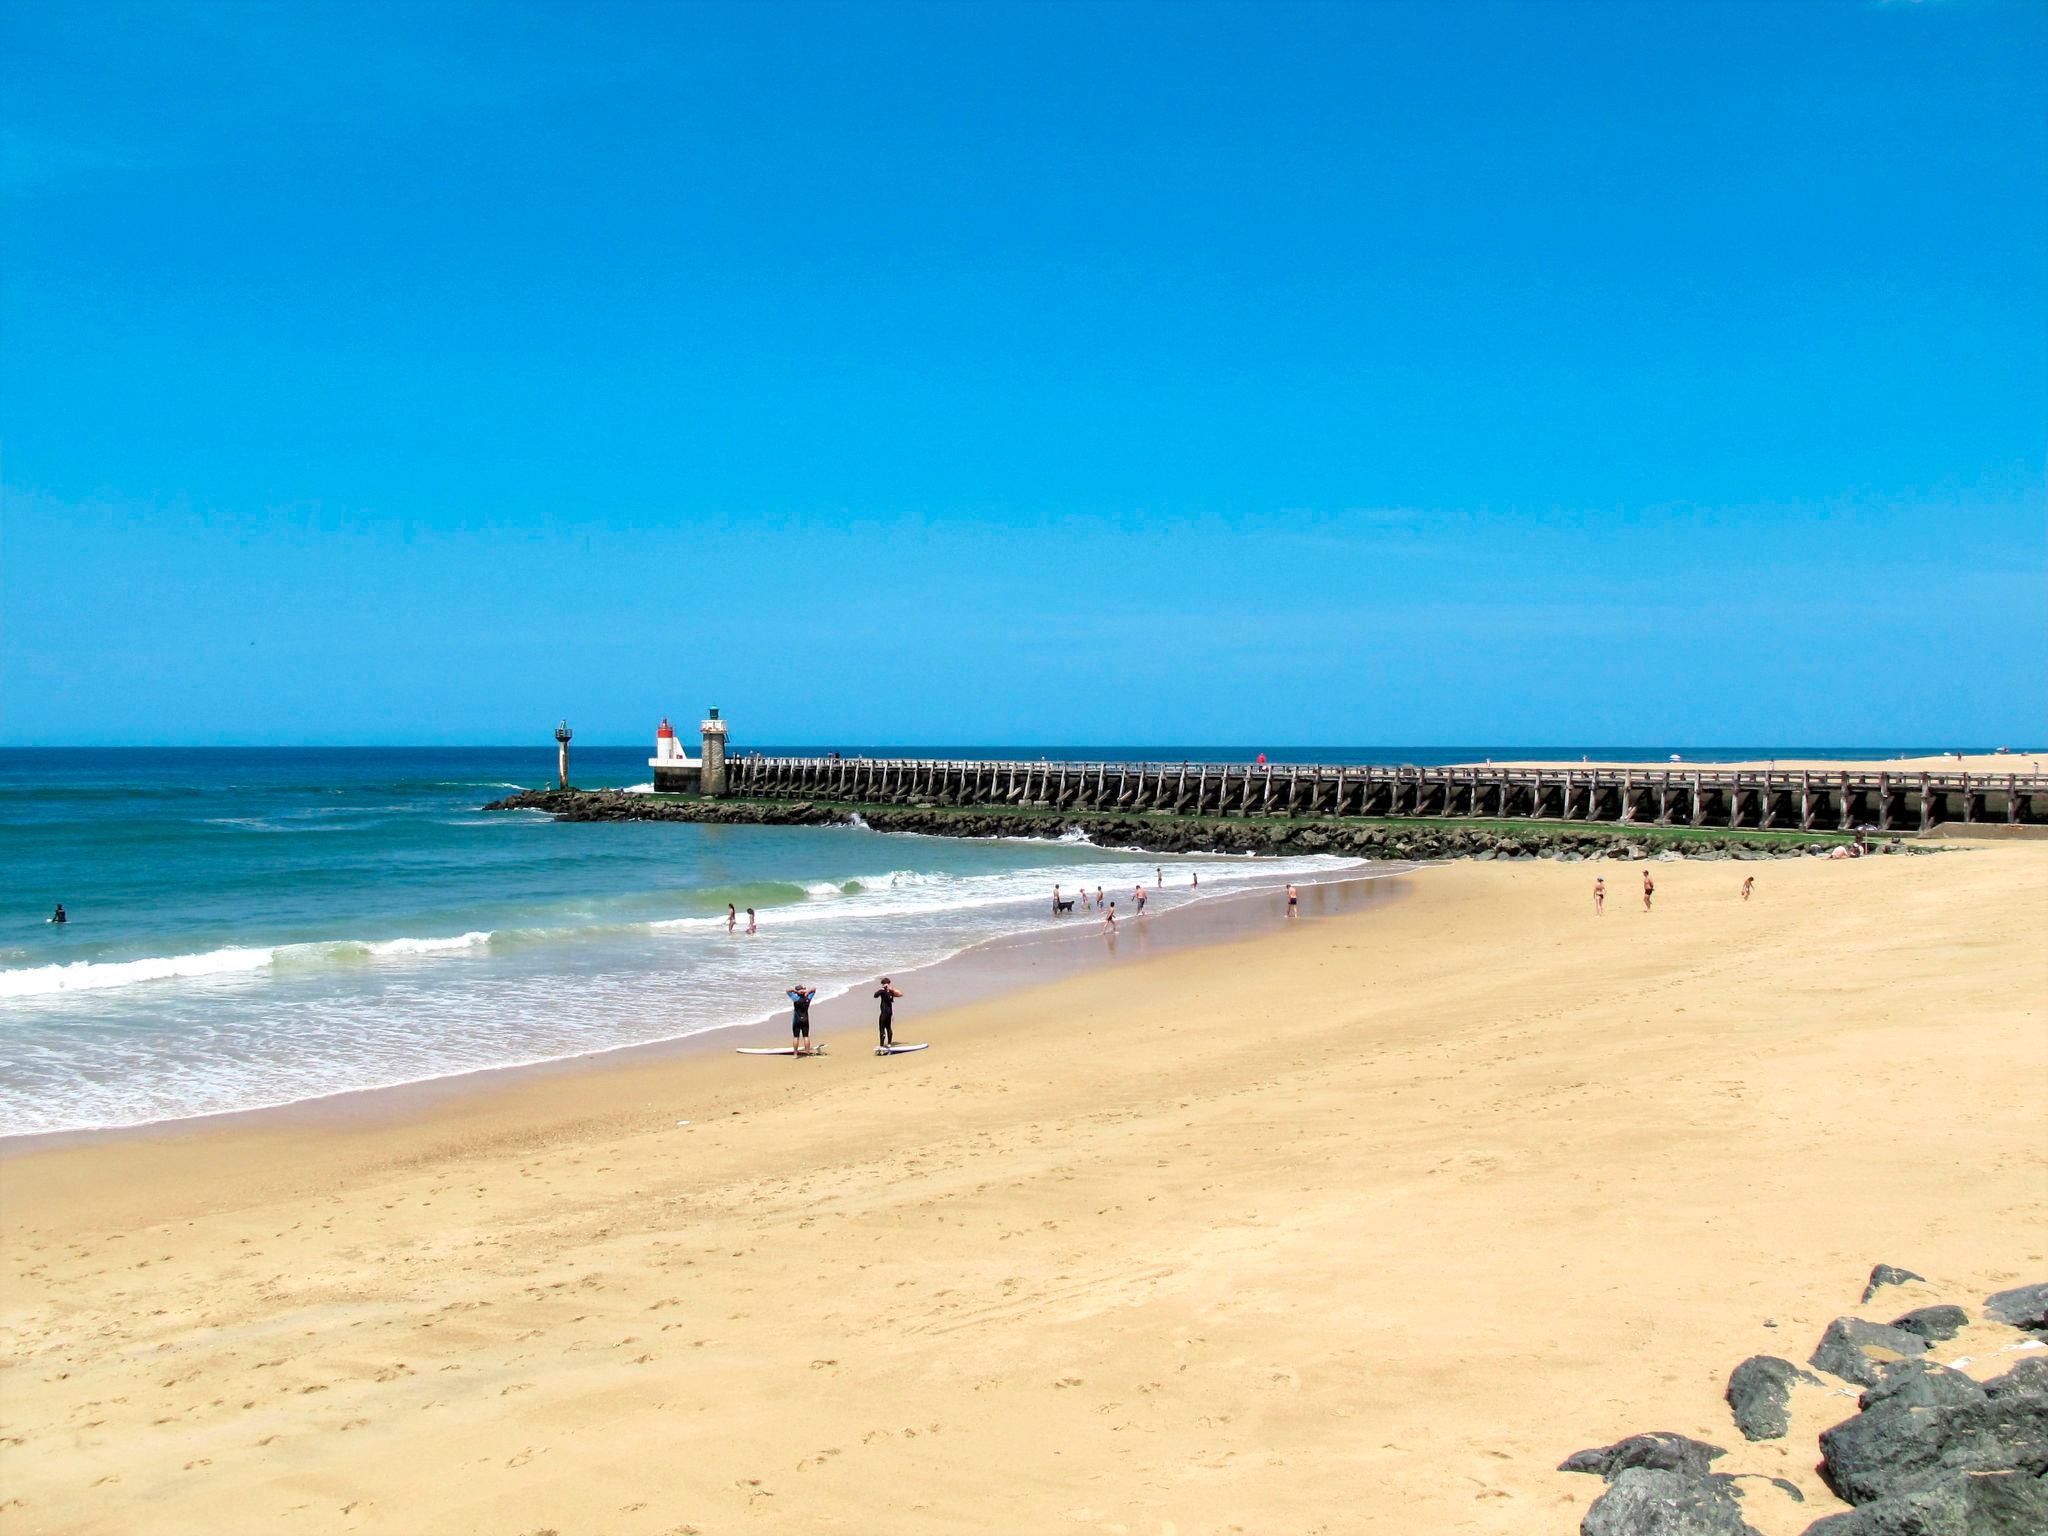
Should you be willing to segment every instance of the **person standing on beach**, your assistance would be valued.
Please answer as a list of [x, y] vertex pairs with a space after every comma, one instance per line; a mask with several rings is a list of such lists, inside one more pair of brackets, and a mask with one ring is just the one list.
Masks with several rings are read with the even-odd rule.
[[1654, 883], [1649, 871], [1645, 870], [1643, 878], [1643, 909], [1646, 913], [1652, 910], [1652, 900], [1654, 892]]
[[1596, 916], [1604, 914], [1604, 903], [1605, 889], [1603, 876], [1596, 876], [1593, 893]]
[[1052, 900], [1052, 911], [1055, 916], [1059, 914], [1061, 902], [1061, 891], [1060, 886], [1056, 884], [1053, 891]]
[[728, 908], [728, 935], [733, 934], [736, 926], [737, 910], [733, 904], [729, 903]]
[[1147, 895], [1146, 889], [1140, 883], [1134, 887], [1134, 903], [1137, 914], [1142, 916], [1146, 905]]
[[1104, 926], [1104, 934], [1113, 934], [1115, 929], [1116, 915], [1115, 902], [1109, 902], [1107, 909]]
[[748, 923], [747, 934], [754, 935], [757, 931], [757, 924], [755, 908], [749, 907], [747, 911]]
[[810, 1038], [809, 1009], [816, 992], [816, 988], [807, 988], [799, 984], [789, 989], [786, 994], [792, 1005], [792, 1046], [798, 1055], [811, 1053]]
[[1298, 891], [1295, 885], [1289, 884], [1286, 889], [1286, 907], [1288, 919], [1295, 918], [1298, 914]]
[[894, 988], [889, 977], [881, 977], [879, 989], [872, 995], [878, 1000], [879, 1010], [878, 1015], [879, 1047], [885, 1049], [893, 1045], [893, 1002], [904, 995], [900, 990]]
[[1751, 896], [1755, 878], [1753, 875], [1745, 878], [1741, 888], [1741, 900], [1747, 902]]
[[1104, 891], [1099, 885], [1095, 895], [1095, 905], [1098, 910], [1102, 910], [1105, 904]]

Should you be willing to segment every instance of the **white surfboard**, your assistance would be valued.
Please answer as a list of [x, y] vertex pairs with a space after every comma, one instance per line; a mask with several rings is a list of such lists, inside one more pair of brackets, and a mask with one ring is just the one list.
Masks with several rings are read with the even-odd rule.
[[897, 1044], [885, 1047], [877, 1046], [875, 1053], [879, 1055], [892, 1055], [925, 1050], [929, 1048], [928, 1043], [916, 1043], [912, 1044]]
[[792, 1056], [800, 1054], [821, 1055], [825, 1053], [825, 1046], [817, 1046], [807, 1052], [801, 1053], [792, 1047], [754, 1048], [736, 1048], [738, 1054]]

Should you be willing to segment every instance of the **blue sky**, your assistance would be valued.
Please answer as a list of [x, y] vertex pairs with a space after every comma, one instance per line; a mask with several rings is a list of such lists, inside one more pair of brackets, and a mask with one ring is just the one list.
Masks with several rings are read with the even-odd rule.
[[1140, 5], [76, 5], [17, 0], [0, 11], [0, 743], [498, 742], [534, 738], [567, 713], [584, 739], [631, 741], [717, 701], [751, 741], [2037, 744], [2048, 731], [2048, 6], [2021, 3]]

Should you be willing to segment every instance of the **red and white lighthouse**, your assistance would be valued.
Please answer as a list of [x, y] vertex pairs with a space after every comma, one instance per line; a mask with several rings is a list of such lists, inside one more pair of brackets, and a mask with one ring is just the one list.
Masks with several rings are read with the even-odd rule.
[[656, 735], [655, 763], [675, 760], [682, 756], [674, 731], [668, 719], [664, 717], [660, 722]]

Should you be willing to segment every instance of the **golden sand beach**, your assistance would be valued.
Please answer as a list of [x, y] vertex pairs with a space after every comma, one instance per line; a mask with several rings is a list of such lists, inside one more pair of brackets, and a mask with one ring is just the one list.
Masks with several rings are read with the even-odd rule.
[[[342, 1120], [277, 1119], [14, 1153], [5, 1163], [0, 1531], [26, 1533], [462, 1533], [648, 1536], [686, 1532], [1512, 1533], [1573, 1530], [1599, 1482], [1551, 1470], [1565, 1453], [1642, 1429], [1680, 1430], [1733, 1448], [1721, 1468], [1787, 1477], [1807, 1502], [1747, 1483], [1746, 1518], [1776, 1536], [1839, 1507], [1814, 1475], [1813, 1433], [1854, 1406], [1813, 1389], [1796, 1398], [1790, 1439], [1745, 1445], [1720, 1399], [1729, 1368], [1753, 1352], [1804, 1358], [1828, 1322], [2048, 1278], [2048, 847], [2011, 844], [1909, 859], [1656, 864], [1657, 910], [1643, 914], [1631, 864], [1466, 863], [1407, 876], [1405, 898], [1364, 913], [1268, 923], [1252, 938], [1091, 973], [898, 1025], [933, 1050], [884, 1062], [851, 1033], [821, 1062], [694, 1055], [538, 1075], [407, 1110]], [[1856, 1307], [1865, 1273], [1882, 1259], [1930, 1277]], [[1613, 887], [1604, 918], [1590, 912], [1596, 871]]]

